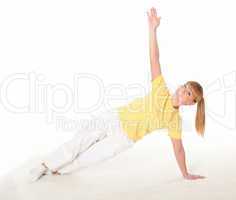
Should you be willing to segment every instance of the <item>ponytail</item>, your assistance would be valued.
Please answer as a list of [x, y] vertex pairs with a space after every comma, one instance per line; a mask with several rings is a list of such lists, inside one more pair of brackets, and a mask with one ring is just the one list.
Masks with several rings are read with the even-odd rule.
[[198, 101], [197, 105], [197, 109], [195, 121], [195, 126], [196, 130], [200, 136], [201, 134], [202, 138], [204, 136], [205, 126], [205, 104], [203, 96], [200, 101]]

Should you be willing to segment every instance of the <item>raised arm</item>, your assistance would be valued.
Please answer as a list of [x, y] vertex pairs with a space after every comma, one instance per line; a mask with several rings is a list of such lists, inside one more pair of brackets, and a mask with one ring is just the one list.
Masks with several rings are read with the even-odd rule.
[[149, 10], [151, 11], [147, 11], [148, 20], [149, 28], [149, 45], [150, 59], [151, 69], [152, 81], [159, 75], [161, 74], [161, 71], [159, 57], [159, 50], [157, 41], [156, 30], [160, 23], [160, 21], [161, 17], [157, 17], [156, 9], [153, 7]]
[[190, 180], [201, 179], [201, 178], [205, 178], [204, 176], [189, 174], [187, 170], [185, 158], [185, 153], [184, 148], [182, 142], [182, 140], [180, 139], [171, 139], [173, 146], [174, 151], [176, 159], [182, 174], [183, 178]]

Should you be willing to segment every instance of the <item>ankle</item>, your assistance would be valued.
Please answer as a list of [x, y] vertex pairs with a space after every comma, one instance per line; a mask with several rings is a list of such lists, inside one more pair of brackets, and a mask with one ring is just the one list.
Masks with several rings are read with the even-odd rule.
[[45, 167], [46, 170], [50, 170], [49, 169], [45, 163], [41, 163], [43, 167]]

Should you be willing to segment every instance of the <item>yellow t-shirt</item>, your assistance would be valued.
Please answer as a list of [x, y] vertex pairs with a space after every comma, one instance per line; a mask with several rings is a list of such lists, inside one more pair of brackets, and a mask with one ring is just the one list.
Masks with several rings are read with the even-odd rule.
[[171, 97], [170, 93], [166, 85], [166, 83], [162, 75], [158, 75], [152, 82], [152, 87], [150, 92], [146, 96], [137, 98], [133, 100], [127, 105], [122, 106], [118, 107], [118, 112], [122, 127], [125, 133], [127, 133], [129, 138], [135, 141], [139, 140], [147, 134], [157, 129], [166, 128], [168, 129], [168, 135], [172, 138], [177, 139], [181, 139], [182, 127], [182, 120], [178, 110], [172, 106]]

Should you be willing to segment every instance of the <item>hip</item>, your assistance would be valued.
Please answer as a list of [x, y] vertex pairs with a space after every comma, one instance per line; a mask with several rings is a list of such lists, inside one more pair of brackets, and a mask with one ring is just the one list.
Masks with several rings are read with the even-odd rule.
[[123, 130], [122, 123], [120, 119], [118, 110], [117, 108], [114, 108], [110, 109], [101, 111], [94, 115], [94, 120], [97, 120], [99, 127], [100, 128], [106, 130], [108, 135], [120, 135], [129, 142], [132, 143], [135, 141], [130, 138], [129, 138], [127, 133]]

